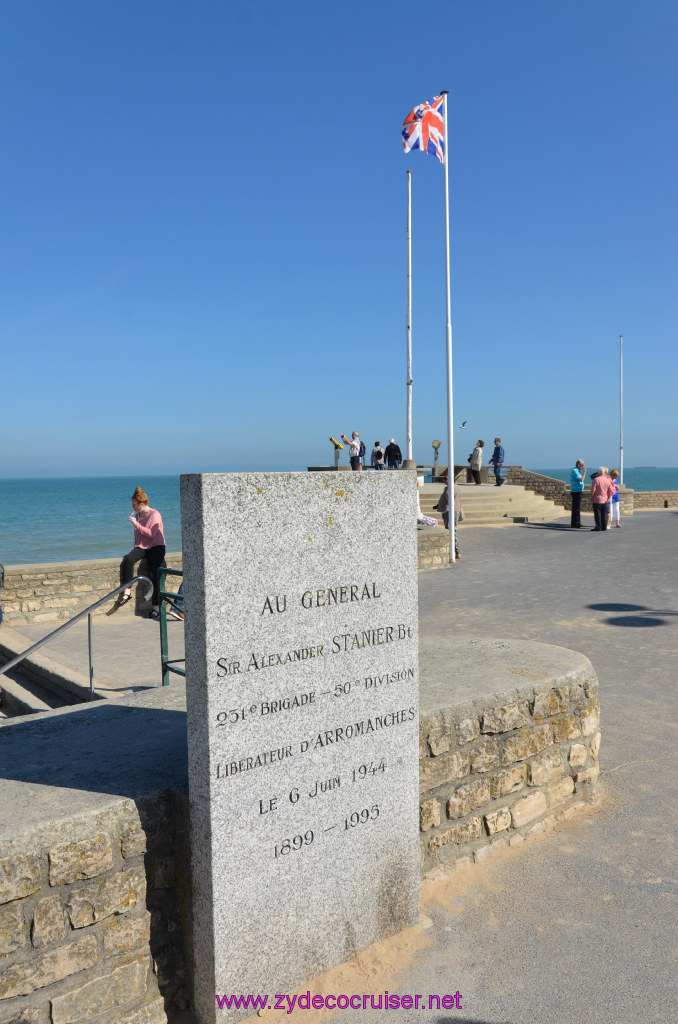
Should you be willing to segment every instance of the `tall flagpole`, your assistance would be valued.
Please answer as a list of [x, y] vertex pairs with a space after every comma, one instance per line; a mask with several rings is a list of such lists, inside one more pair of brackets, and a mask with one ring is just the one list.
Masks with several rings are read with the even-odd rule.
[[624, 483], [623, 450], [623, 335], [619, 335], [620, 374], [620, 483], [622, 487]]
[[449, 188], [448, 173], [449, 151], [447, 108], [448, 90], [442, 90], [444, 119], [444, 161], [445, 219], [446, 292], [446, 349], [447, 397], [448, 467], [448, 488], [449, 502], [448, 506], [450, 545], [449, 561], [455, 562], [456, 532], [454, 498], [454, 474], [453, 413], [452, 363], [451, 291], [450, 280], [449, 204]]
[[413, 460], [412, 449], [412, 360], [411, 327], [412, 293], [411, 242], [411, 171], [407, 169], [407, 298], [406, 321], [407, 365], [407, 379], [406, 383], [407, 393], [406, 432], [406, 460]]

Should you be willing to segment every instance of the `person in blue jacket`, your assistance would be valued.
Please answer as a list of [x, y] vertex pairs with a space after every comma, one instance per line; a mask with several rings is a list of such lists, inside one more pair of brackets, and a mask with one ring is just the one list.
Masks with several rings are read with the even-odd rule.
[[489, 464], [494, 466], [494, 471], [496, 483], [496, 486], [500, 486], [505, 483], [505, 479], [501, 476], [501, 468], [504, 462], [504, 449], [501, 443], [501, 439], [497, 437], [493, 440], [495, 445], [492, 457], [489, 460]]
[[575, 466], [571, 471], [570, 489], [571, 493], [571, 528], [582, 528], [581, 519], [581, 505], [585, 479], [587, 470], [583, 460], [577, 460]]

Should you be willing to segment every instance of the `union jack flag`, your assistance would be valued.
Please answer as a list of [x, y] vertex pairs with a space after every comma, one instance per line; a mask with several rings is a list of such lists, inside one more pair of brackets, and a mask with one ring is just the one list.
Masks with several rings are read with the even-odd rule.
[[441, 163], [444, 162], [445, 145], [443, 113], [443, 96], [436, 96], [430, 103], [426, 102], [418, 105], [409, 113], [404, 122], [402, 130], [404, 151], [409, 152], [415, 149], [420, 149], [438, 157]]

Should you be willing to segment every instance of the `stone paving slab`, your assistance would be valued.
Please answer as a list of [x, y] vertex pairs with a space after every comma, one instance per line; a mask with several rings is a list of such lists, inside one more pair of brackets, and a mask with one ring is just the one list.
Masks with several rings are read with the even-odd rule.
[[0, 845], [5, 853], [12, 842], [20, 846], [22, 835], [38, 836], [43, 829], [49, 834], [57, 822], [94, 810], [103, 812], [121, 796], [136, 800], [154, 791], [172, 788], [182, 792], [187, 786], [187, 771], [185, 706], [186, 698], [184, 680], [178, 680], [174, 686], [148, 688], [136, 694], [121, 693], [119, 697], [90, 704], [81, 704], [0, 723]]

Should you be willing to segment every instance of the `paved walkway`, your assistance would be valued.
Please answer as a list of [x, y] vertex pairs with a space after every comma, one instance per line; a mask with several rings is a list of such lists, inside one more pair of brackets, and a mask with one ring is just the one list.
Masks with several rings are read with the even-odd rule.
[[[642, 512], [624, 520], [622, 529], [597, 536], [587, 530], [571, 531], [565, 523], [460, 528], [461, 561], [456, 566], [420, 575], [420, 653], [423, 699], [430, 687], [438, 686], [448, 638], [466, 636], [527, 638], [572, 648], [589, 656], [600, 679], [602, 795], [599, 805], [539, 840], [513, 849], [495, 860], [459, 873], [448, 886], [424, 887], [424, 910], [431, 920], [427, 945], [396, 970], [391, 963], [387, 987], [400, 993], [462, 993], [462, 1009], [446, 1011], [348, 1011], [334, 1016], [347, 1024], [456, 1024], [674, 1024], [677, 998], [678, 906], [678, 760], [676, 663], [678, 623], [678, 512]], [[123, 665], [134, 664], [134, 676], [125, 675], [123, 687], [159, 684], [158, 626], [145, 620], [115, 618], [94, 622], [95, 672], [100, 664], [112, 679]], [[180, 645], [182, 624], [172, 623], [171, 643]], [[77, 667], [86, 666], [86, 643], [83, 639]], [[363, 992], [358, 974], [352, 988], [338, 991]], [[64, 656], [71, 659], [76, 649], [71, 640]], [[314, 1017], [299, 1011], [298, 1020]]]
[[[600, 679], [602, 800], [595, 808], [542, 839], [465, 873], [456, 890], [425, 908], [432, 920], [431, 944], [397, 979], [399, 992], [461, 992], [463, 1012], [398, 1012], [397, 1021], [454, 1024], [667, 1024], [676, 1020], [678, 932], [678, 688], [675, 681], [678, 644], [678, 512], [639, 512], [605, 535], [569, 529], [565, 523], [460, 530], [461, 562], [452, 568], [425, 574], [420, 585], [420, 629], [428, 650], [436, 648], [442, 658], [447, 637], [480, 635], [532, 639], [576, 649], [589, 656]], [[394, 1021], [396, 1014], [361, 1014], [360, 1024]]]

